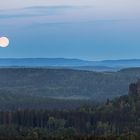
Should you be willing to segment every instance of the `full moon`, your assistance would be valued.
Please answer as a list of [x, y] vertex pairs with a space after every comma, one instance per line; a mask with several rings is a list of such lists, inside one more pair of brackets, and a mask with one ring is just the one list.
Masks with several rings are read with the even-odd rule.
[[4, 47], [2, 48], [8, 47], [9, 43], [9, 39], [6, 37], [0, 37], [0, 47]]

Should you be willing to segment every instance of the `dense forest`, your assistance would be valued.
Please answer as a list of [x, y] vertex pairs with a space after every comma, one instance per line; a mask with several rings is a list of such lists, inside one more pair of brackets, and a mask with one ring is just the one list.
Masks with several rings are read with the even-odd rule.
[[[0, 70], [0, 140], [139, 140], [140, 138], [139, 131], [140, 133], [140, 79], [137, 83], [133, 83], [140, 75], [140, 68], [130, 69], [126, 69], [116, 72], [101, 72], [103, 73], [95, 72], [58, 69], [33, 69], [21, 68], [23, 69], [15, 68], [5, 68]], [[93, 98], [95, 94], [97, 91], [97, 97]], [[126, 90], [126, 94], [122, 92]], [[72, 94], [74, 98], [70, 98]], [[100, 99], [104, 102], [99, 102]], [[98, 100], [94, 100], [98, 97]], [[87, 98], [88, 96], [92, 99]], [[52, 97], [56, 96], [56, 98]]]
[[16, 96], [22, 95], [21, 96], [45, 97], [49, 97], [59, 99], [76, 99], [80, 100], [84, 99], [91, 99], [95, 101], [104, 101], [108, 98], [111, 99], [115, 97], [118, 97], [122, 95], [126, 95], [128, 91], [128, 87], [130, 83], [135, 81], [136, 80], [140, 77], [140, 69], [138, 68], [130, 69], [126, 69], [116, 72], [99, 72], [83, 71], [64, 69], [55, 69], [35, 68], [1, 68], [0, 71], [0, 93], [4, 93]]
[[30, 95], [15, 94], [5, 90], [0, 90], [0, 110], [5, 111], [3, 110], [13, 111], [19, 109], [47, 109], [51, 110], [58, 109], [56, 110], [67, 109], [73, 109], [78, 108], [83, 105], [89, 105], [98, 104], [93, 101], [91, 100], [87, 100], [81, 99], [83, 100], [77, 99], [74, 100], [70, 99], [55, 99], [47, 97], [43, 97]]
[[[140, 138], [139, 131], [140, 133], [140, 92], [137, 85], [137, 89], [133, 89], [131, 84], [130, 86], [131, 94], [123, 96], [110, 101], [109, 99], [103, 104], [94, 105], [86, 106], [82, 106], [76, 109], [62, 110], [50, 110], [38, 109], [40, 110], [32, 109], [25, 109], [27, 110], [20, 109], [13, 111], [0, 111], [0, 139], [14, 139], [21, 140], [19, 139], [30, 140], [48, 140], [46, 139], [53, 140], [57, 139], [64, 140], [95, 140], [139, 140]], [[133, 90], [137, 92], [137, 94], [132, 94]]]

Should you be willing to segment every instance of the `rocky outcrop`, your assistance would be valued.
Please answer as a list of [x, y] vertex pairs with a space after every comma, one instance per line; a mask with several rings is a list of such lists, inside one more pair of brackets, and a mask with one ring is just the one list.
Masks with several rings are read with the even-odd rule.
[[135, 96], [139, 96], [140, 94], [140, 79], [137, 79], [139, 80], [135, 83], [130, 84], [129, 89], [129, 95]]

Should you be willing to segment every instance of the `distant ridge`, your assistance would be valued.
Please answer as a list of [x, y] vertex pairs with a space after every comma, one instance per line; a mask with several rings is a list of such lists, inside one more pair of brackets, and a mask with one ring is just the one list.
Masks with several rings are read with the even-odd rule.
[[73, 59], [57, 58], [0, 58], [0, 66], [82, 66], [89, 65], [93, 62], [91, 61], [89, 61], [77, 59]]
[[116, 71], [125, 68], [136, 67], [140, 67], [140, 59], [128, 59], [112, 60], [94, 61], [83, 60], [79, 59], [61, 58], [0, 58], [0, 67], [45, 67], [66, 68], [82, 70], [100, 71]]

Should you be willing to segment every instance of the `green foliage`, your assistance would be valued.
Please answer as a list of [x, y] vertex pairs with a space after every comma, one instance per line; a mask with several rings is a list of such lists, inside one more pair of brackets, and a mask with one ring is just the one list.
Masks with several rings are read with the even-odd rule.
[[[12, 101], [15, 96], [18, 98], [19, 96], [20, 101], [28, 102], [30, 101], [26, 99], [31, 96], [42, 97], [51, 97], [59, 99], [91, 99], [95, 101], [104, 101], [108, 98], [113, 98], [118, 96], [123, 95], [128, 93], [128, 85], [132, 82], [136, 81], [139, 76], [140, 78], [140, 70], [139, 68], [135, 69], [129, 69], [123, 70], [116, 72], [99, 72], [83, 71], [63, 69], [56, 69], [34, 68], [1, 68], [0, 71], [0, 101], [4, 101], [6, 100], [11, 101], [13, 103]], [[21, 98], [20, 100], [20, 96], [24, 99], [22, 100]], [[5, 93], [5, 96], [2, 94]], [[11, 96], [8, 95], [10, 94]]]
[[[87, 93], [86, 97], [87, 96], [91, 97], [95, 91], [101, 92], [104, 88], [107, 91], [123, 91], [124, 81], [132, 80], [140, 74], [139, 70], [125, 70], [115, 73], [104, 73], [84, 72], [68, 70], [60, 70], [38, 69], [6, 69], [7, 77], [4, 69], [0, 69], [1, 74], [0, 79], [0, 140], [69, 140], [136, 140], [140, 139], [139, 131], [140, 133], [140, 96], [135, 96], [125, 95], [117, 98], [113, 100], [107, 99], [106, 103], [96, 104], [90, 100], [85, 101], [81, 100], [66, 100], [47, 98], [51, 91], [55, 96], [59, 97], [58, 93], [62, 92], [62, 95], [69, 97], [72, 94], [76, 93], [81, 96]], [[116, 86], [118, 86], [118, 90], [114, 90], [114, 89]], [[15, 79], [15, 83], [12, 83], [12, 79]], [[22, 78], [21, 82], [18, 78]], [[130, 72], [135, 71], [135, 74]], [[25, 86], [24, 90], [20, 87], [24, 87]], [[102, 95], [103, 98], [107, 96]], [[42, 93], [42, 87], [44, 88]], [[37, 87], [37, 90], [34, 88]], [[106, 82], [106, 86], [104, 86]], [[48, 89], [50, 90], [48, 93]]]
[[17, 136], [37, 140], [41, 138], [50, 138], [55, 139], [59, 138], [64, 139], [71, 139], [75, 137], [87, 137], [85, 138], [96, 136], [101, 138], [102, 137], [106, 138], [111, 139], [111, 136], [116, 138], [116, 140], [126, 139], [136, 139], [136, 137], [139, 137], [140, 127], [140, 96], [122, 96], [119, 98], [117, 98], [111, 101], [108, 99], [106, 103], [95, 106], [84, 106], [78, 109], [72, 110], [34, 110], [30, 110], [4, 111], [0, 111], [0, 136], [7, 137], [13, 137]]

